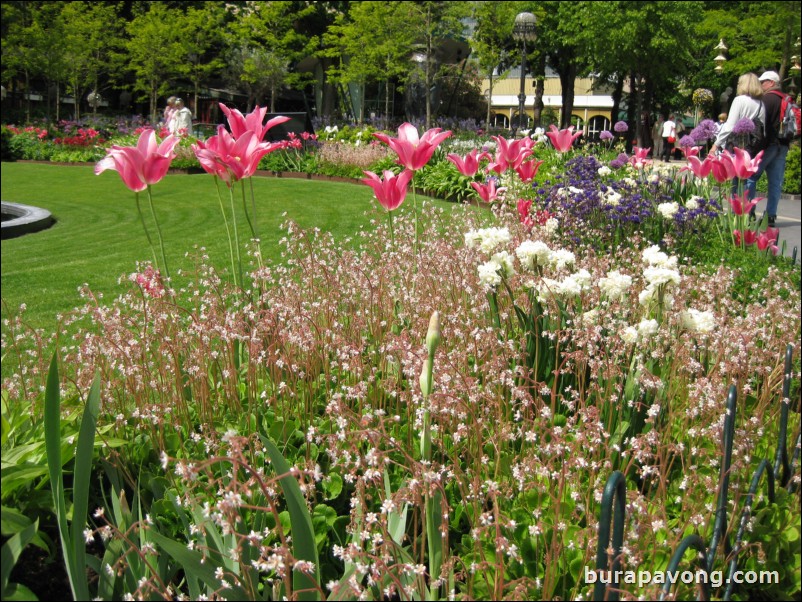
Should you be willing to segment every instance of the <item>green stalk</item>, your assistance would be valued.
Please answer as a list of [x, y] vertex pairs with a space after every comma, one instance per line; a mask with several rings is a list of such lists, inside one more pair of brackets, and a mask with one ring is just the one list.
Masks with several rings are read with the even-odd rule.
[[234, 279], [235, 286], [237, 286], [236, 273], [237, 275], [234, 259], [234, 252], [230, 228], [220, 192], [219, 185], [219, 181], [216, 175], [214, 179], [217, 191], [218, 199], [228, 239], [229, 248], [232, 270], [232, 275]]
[[233, 226], [234, 234], [234, 245], [236, 252], [238, 270], [235, 274], [235, 286], [237, 282], [236, 275], [238, 273], [240, 286], [243, 286], [242, 271], [242, 264], [239, 246], [238, 230], [237, 225], [235, 207], [234, 202], [233, 189], [229, 186], [229, 192]]
[[161, 229], [157, 218], [155, 212], [152, 199], [152, 193], [151, 186], [148, 184], [147, 190], [150, 209], [153, 218], [156, 225], [157, 231], [165, 274], [168, 280], [170, 277], [169, 268], [168, 268]]
[[135, 192], [135, 200], [137, 209], [144, 231], [153, 255], [154, 262], [154, 266], [158, 269], [158, 262], [156, 253], [142, 212], [140, 203], [139, 198], [139, 192]]

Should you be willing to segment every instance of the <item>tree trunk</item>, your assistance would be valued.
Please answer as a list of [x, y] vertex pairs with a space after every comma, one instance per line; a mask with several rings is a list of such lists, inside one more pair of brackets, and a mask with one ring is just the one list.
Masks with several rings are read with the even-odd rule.
[[493, 84], [493, 74], [492, 69], [489, 75], [489, 86], [487, 102], [486, 123], [486, 129], [490, 129], [490, 122], [492, 106]]
[[618, 119], [623, 92], [623, 78], [620, 74], [615, 82], [615, 86], [612, 95], [613, 105], [611, 109], [611, 115], [610, 119], [611, 123], [611, 130], [613, 125]]
[[574, 88], [576, 76], [576, 69], [574, 61], [570, 61], [565, 68], [560, 70], [559, 75], [561, 85], [562, 99], [561, 124], [560, 126], [563, 130], [571, 125], [571, 120], [574, 104], [575, 92]]

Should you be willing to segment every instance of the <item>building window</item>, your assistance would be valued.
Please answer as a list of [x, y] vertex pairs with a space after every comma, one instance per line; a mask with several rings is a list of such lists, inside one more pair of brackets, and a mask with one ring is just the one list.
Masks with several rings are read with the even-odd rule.
[[598, 141], [600, 132], [606, 130], [610, 131], [610, 120], [602, 116], [595, 116], [589, 120], [587, 136], [590, 141]]

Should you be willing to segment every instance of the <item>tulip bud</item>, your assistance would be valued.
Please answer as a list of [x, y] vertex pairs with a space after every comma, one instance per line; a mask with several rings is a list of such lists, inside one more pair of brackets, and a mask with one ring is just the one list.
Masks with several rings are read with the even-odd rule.
[[432, 377], [430, 367], [430, 361], [428, 358], [424, 360], [421, 373], [419, 380], [422, 394], [424, 398], [428, 397], [431, 392], [432, 388]]
[[440, 341], [440, 316], [439, 311], [436, 311], [431, 315], [426, 338], [426, 346], [430, 359], [434, 356], [435, 351]]

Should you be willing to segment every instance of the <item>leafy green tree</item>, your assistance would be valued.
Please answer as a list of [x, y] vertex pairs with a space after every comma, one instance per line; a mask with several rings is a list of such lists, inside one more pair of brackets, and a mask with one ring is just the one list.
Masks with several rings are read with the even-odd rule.
[[268, 2], [243, 2], [236, 5], [226, 5], [233, 19], [227, 30], [227, 41], [229, 48], [229, 68], [232, 74], [236, 74], [249, 91], [248, 111], [259, 100], [259, 96], [269, 91], [271, 96], [271, 110], [275, 110], [275, 101], [279, 88], [284, 85], [301, 90], [309, 79], [309, 75], [292, 69], [302, 59], [314, 55], [319, 45], [319, 35], [305, 35], [302, 25], [304, 20], [315, 14], [317, 9], [314, 3], [287, 1]]
[[81, 100], [88, 90], [100, 91], [100, 83], [110, 71], [110, 58], [122, 43], [120, 37], [120, 23], [115, 6], [100, 2], [69, 2], [63, 3], [63, 8], [56, 23], [61, 41], [59, 45], [67, 89], [73, 96], [75, 103], [75, 119], [80, 119]]
[[134, 90], [144, 94], [149, 102], [150, 121], [157, 122], [157, 98], [170, 90], [176, 77], [180, 76], [185, 56], [185, 48], [180, 37], [180, 29], [174, 26], [176, 14], [160, 2], [153, 2], [148, 5], [147, 10], [136, 15], [126, 28], [129, 38], [125, 45], [125, 49], [128, 67], [136, 76], [134, 83]]
[[438, 69], [436, 64], [438, 46], [442, 41], [451, 38], [462, 38], [465, 30], [463, 19], [470, 15], [471, 6], [467, 3], [446, 1], [440, 2], [420, 1], [422, 2], [403, 2], [409, 11], [409, 23], [416, 42], [415, 46], [419, 51], [423, 59], [421, 67], [425, 100], [425, 123], [427, 128], [431, 128], [433, 112], [431, 92], [442, 77], [446, 74], [447, 70]]
[[364, 88], [366, 84], [381, 81], [385, 82], [385, 114], [390, 115], [390, 80], [405, 75], [408, 71], [410, 47], [415, 39], [408, 24], [408, 7], [399, 2], [354, 2], [347, 14], [341, 13], [323, 37], [323, 41], [327, 48], [322, 55], [337, 59], [335, 63], [327, 72], [332, 81], [347, 85], [356, 82], [362, 89], [359, 97], [361, 106], [355, 108], [356, 116], [361, 123], [365, 113], [365, 97]]
[[510, 70], [506, 68], [512, 42], [511, 34], [516, 13], [515, 3], [505, 2], [475, 2], [474, 17], [476, 21], [476, 26], [470, 41], [473, 54], [477, 61], [480, 72], [488, 77], [489, 83], [486, 119], [486, 128], [490, 128], [491, 108], [491, 101], [494, 85], [494, 74], [498, 73], [498, 78], [504, 78]]
[[225, 10], [223, 6], [213, 2], [194, 3], [175, 21], [184, 56], [179, 65], [179, 74], [190, 80], [193, 90], [193, 107], [197, 113], [199, 89], [224, 67], [225, 63], [218, 53], [223, 44], [223, 26], [225, 18]]
[[25, 105], [26, 121], [30, 122], [31, 110], [31, 80], [42, 73], [45, 60], [43, 49], [47, 36], [40, 19], [37, 18], [41, 2], [9, 2], [0, 4], [3, 26], [2, 49], [2, 60], [3, 78], [7, 81], [22, 78], [26, 101]]

